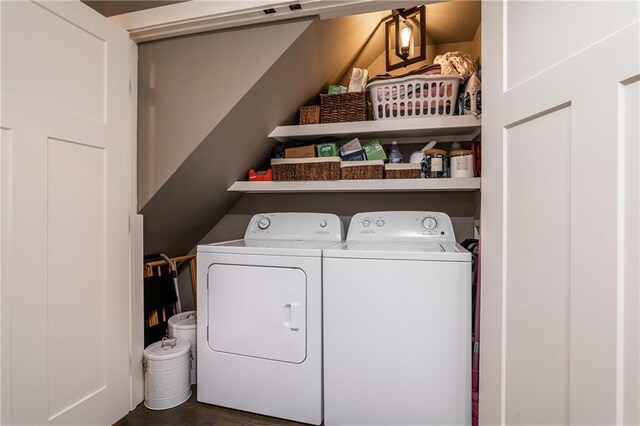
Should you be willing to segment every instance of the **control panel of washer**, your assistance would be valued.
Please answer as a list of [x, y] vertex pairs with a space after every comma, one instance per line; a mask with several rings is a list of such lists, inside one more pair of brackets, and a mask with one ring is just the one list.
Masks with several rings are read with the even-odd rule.
[[368, 240], [379, 241], [418, 240], [422, 241], [455, 242], [454, 230], [450, 218], [446, 213], [438, 212], [403, 211], [393, 212], [368, 212], [355, 214], [350, 223], [347, 236], [347, 241], [361, 241]]
[[245, 239], [301, 240], [315, 240], [342, 241], [344, 238], [344, 228], [341, 220], [338, 216], [333, 214], [311, 213], [265, 213], [253, 216], [249, 224], [245, 233]]

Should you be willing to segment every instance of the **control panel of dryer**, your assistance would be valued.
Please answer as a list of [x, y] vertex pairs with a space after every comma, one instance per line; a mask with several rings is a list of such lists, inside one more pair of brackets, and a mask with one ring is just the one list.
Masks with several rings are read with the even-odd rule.
[[341, 220], [338, 216], [333, 214], [313, 213], [266, 213], [254, 215], [252, 218], [245, 233], [245, 240], [255, 239], [284, 240], [301, 240], [342, 241], [344, 238], [344, 228]]
[[441, 212], [397, 211], [393, 212], [373, 212], [359, 213], [353, 216], [348, 230], [347, 241], [389, 241], [410, 240], [444, 242], [455, 242], [454, 230], [449, 216]]

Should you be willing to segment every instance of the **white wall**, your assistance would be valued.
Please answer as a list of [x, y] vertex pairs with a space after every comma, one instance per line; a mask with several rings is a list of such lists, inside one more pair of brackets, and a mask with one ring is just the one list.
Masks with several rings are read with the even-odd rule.
[[[384, 25], [381, 25], [372, 36], [368, 44], [363, 48], [353, 66], [367, 69], [369, 73], [370, 78], [382, 74], [400, 75], [428, 64], [432, 64], [435, 57], [451, 51], [459, 51], [471, 55], [471, 57], [480, 61], [481, 57], [481, 25], [479, 25], [472, 40], [452, 43], [428, 44], [426, 50], [427, 60], [410, 65], [405, 68], [401, 68], [391, 71], [387, 71], [386, 67], [384, 45]], [[346, 74], [341, 81], [341, 84], [348, 85], [349, 79]]]
[[341, 217], [347, 230], [351, 218], [355, 213], [367, 211], [379, 211], [402, 210], [444, 211], [452, 217], [457, 239], [473, 238], [473, 219], [475, 212], [475, 192], [456, 193], [377, 193], [295, 194], [245, 194], [202, 240], [201, 244], [242, 238], [251, 217], [255, 214], [269, 212], [321, 212], [334, 213]]
[[[141, 47], [156, 52], [161, 49], [167, 58], [175, 51], [179, 60], [174, 63], [167, 59], [159, 62], [151, 54], [141, 54], [141, 67], [149, 70], [155, 67], [154, 74], [141, 73], [141, 84], [155, 87], [152, 97], [144, 100], [146, 106], [155, 110], [156, 120], [141, 113], [139, 128], [150, 126], [155, 130], [147, 136], [147, 151], [140, 153], [139, 161], [152, 163], [154, 167], [165, 164], [162, 174], [170, 175], [145, 204], [141, 212], [145, 217], [145, 253], [165, 252], [170, 255], [179, 255], [191, 249], [224, 215], [239, 198], [239, 194], [226, 192], [235, 180], [246, 179], [247, 169], [267, 164], [273, 145], [266, 136], [278, 124], [296, 122], [299, 107], [312, 100], [331, 83], [335, 83], [348, 67], [379, 21], [378, 13], [321, 21], [316, 19], [297, 36], [290, 34], [289, 45], [282, 54], [235, 103], [225, 97], [225, 91], [234, 92], [233, 84], [244, 84], [231, 61], [224, 62], [227, 58], [202, 58], [211, 45], [227, 39], [227, 31], [146, 44]], [[187, 81], [204, 91], [215, 90], [223, 101], [218, 105], [210, 95], [195, 93], [189, 96], [180, 93], [184, 85], [189, 85], [179, 75], [189, 76]], [[270, 30], [263, 35], [267, 41], [281, 38], [281, 23], [261, 26]], [[165, 74], [165, 85], [154, 85], [151, 76]], [[252, 61], [258, 65], [264, 58], [257, 52]], [[226, 87], [217, 83], [221, 74], [228, 80]], [[161, 140], [164, 161], [155, 148]], [[154, 172], [150, 168], [140, 167], [139, 174]], [[236, 29], [239, 35], [254, 28]], [[183, 147], [187, 138], [195, 147]], [[178, 168], [172, 172], [167, 171], [170, 165]], [[212, 104], [196, 101], [205, 98]], [[158, 133], [157, 127], [168, 131]]]
[[238, 102], [311, 24], [312, 20], [306, 20], [228, 30], [141, 44], [139, 48], [139, 116], [138, 139], [139, 150], [138, 163], [138, 207], [142, 208], [194, 150]]
[[[268, 212], [327, 212], [337, 214], [342, 220], [347, 231], [352, 216], [356, 213], [367, 211], [409, 210], [434, 211], [444, 211], [451, 216], [457, 240], [460, 242], [468, 238], [473, 238], [473, 221], [476, 213], [475, 208], [479, 201], [479, 194], [470, 192], [460, 193], [369, 193], [337, 194], [245, 194], [209, 232], [199, 243], [204, 244], [243, 238], [245, 230], [252, 216], [256, 214]], [[184, 310], [194, 309], [189, 270], [186, 266], [179, 273], [179, 286]]]
[[481, 63], [482, 53], [482, 25], [480, 25], [477, 30], [472, 42], [471, 51], [472, 57], [475, 58]]
[[[374, 31], [384, 14], [374, 13], [322, 21], [315, 21], [296, 37], [292, 28], [288, 33], [290, 45], [242, 96], [234, 105], [232, 97], [238, 96], [238, 88], [230, 87], [231, 94], [217, 104], [210, 93], [181, 93], [185, 78], [206, 90], [221, 91], [217, 74], [234, 75], [235, 68], [220, 58], [206, 57], [211, 52], [225, 50], [217, 44], [225, 40], [233, 40], [229, 33], [235, 33], [244, 44], [255, 29], [248, 28], [150, 43], [141, 45], [140, 84], [155, 87], [142, 102], [147, 106], [140, 113], [140, 132], [149, 127], [139, 161], [147, 165], [140, 168], [141, 181], [148, 177], [147, 196], [153, 195], [144, 207], [145, 223], [145, 252], [164, 251], [176, 256], [194, 248], [197, 243], [241, 238], [251, 215], [266, 211], [328, 211], [342, 215], [346, 225], [354, 213], [370, 210], [439, 210], [451, 214], [459, 239], [471, 237], [476, 194], [350, 194], [243, 195], [225, 192], [234, 180], [246, 178], [246, 169], [267, 163], [274, 142], [267, 139], [267, 134], [277, 125], [295, 122], [298, 107], [313, 99], [317, 93], [348, 75], [351, 65], [374, 61], [382, 52], [384, 43], [379, 43], [380, 31]], [[180, 283], [186, 310], [192, 298], [188, 273], [182, 273]], [[282, 24], [270, 24], [260, 28], [265, 38], [277, 38]], [[152, 107], [164, 117], [153, 122], [146, 113]], [[166, 178], [164, 182], [152, 175], [159, 166]], [[160, 75], [165, 83], [157, 84], [150, 81]], [[260, 54], [256, 53], [257, 69], [262, 67]], [[170, 60], [175, 52], [180, 60]]]

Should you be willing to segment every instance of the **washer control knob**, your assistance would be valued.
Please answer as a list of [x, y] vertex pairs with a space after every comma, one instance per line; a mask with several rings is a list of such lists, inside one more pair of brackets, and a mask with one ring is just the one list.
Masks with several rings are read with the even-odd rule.
[[326, 220], [322, 219], [324, 220], [321, 220], [320, 225], [321, 228], [325, 228], [328, 224]]
[[376, 221], [376, 225], [379, 227], [381, 227], [385, 225], [385, 221], [381, 219], [380, 219]]
[[369, 227], [371, 223], [370, 220], [366, 219], [362, 222], [363, 227]]
[[258, 227], [262, 230], [263, 230], [267, 229], [270, 225], [270, 221], [268, 218], [264, 217], [263, 217], [258, 220]]
[[438, 225], [438, 223], [436, 219], [432, 217], [427, 217], [423, 219], [422, 224], [423, 227], [428, 230], [432, 230], [436, 228]]

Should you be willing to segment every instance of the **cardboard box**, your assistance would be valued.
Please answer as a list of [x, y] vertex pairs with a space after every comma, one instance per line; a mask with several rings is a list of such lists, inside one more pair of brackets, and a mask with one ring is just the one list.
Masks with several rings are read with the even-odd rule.
[[317, 150], [317, 156], [320, 157], [329, 157], [338, 156], [339, 154], [338, 148], [336, 143], [322, 143], [324, 144], [319, 144], [316, 146]]
[[340, 147], [340, 153], [342, 160], [347, 161], [362, 161], [366, 160], [365, 150], [363, 150], [358, 138], [355, 138]]
[[366, 159], [365, 151], [361, 149], [361, 150], [357, 151], [353, 151], [346, 154], [341, 155], [341, 159], [344, 161], [365, 161]]
[[347, 93], [347, 87], [338, 85], [330, 85], [328, 89], [328, 94], [330, 95]]
[[376, 139], [364, 145], [363, 148], [366, 154], [367, 160], [383, 160], [387, 159], [384, 149], [380, 142]]
[[364, 92], [367, 83], [368, 77], [368, 69], [353, 68], [351, 74], [350, 81], [348, 89], [348, 92]]
[[308, 146], [299, 147], [291, 148], [285, 148], [285, 158], [311, 158], [315, 157], [315, 145], [310, 145]]

